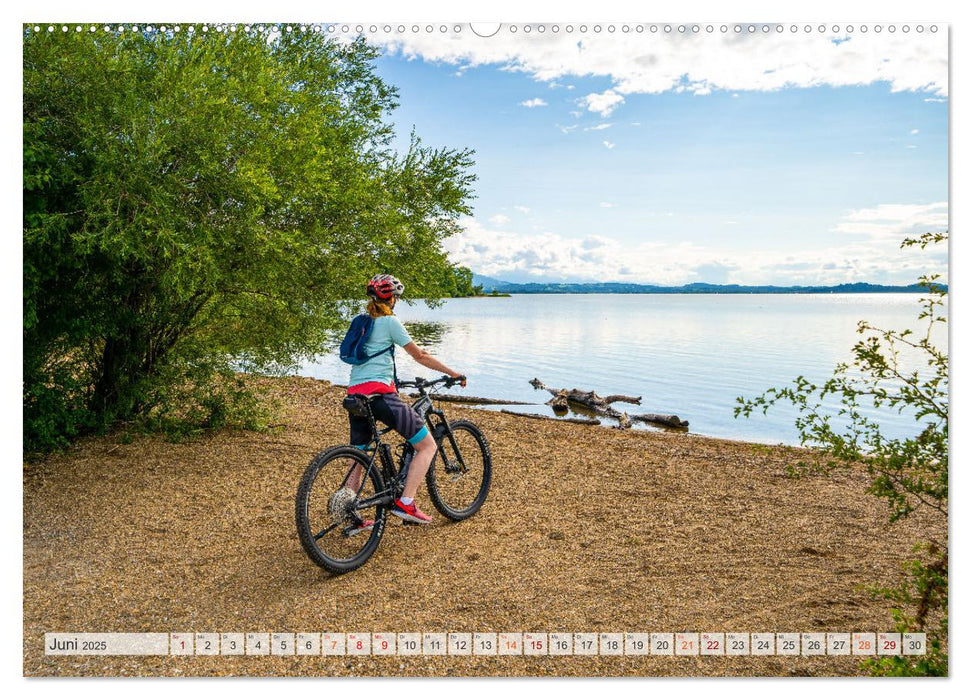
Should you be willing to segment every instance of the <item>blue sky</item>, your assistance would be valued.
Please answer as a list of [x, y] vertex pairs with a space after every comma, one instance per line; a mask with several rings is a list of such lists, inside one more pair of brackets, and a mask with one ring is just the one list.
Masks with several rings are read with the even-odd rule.
[[476, 150], [474, 217], [463, 220], [464, 232], [447, 243], [453, 259], [477, 272], [509, 280], [616, 280], [668, 284], [694, 281], [801, 284], [858, 281], [910, 283], [922, 272], [945, 268], [944, 255], [902, 253], [897, 246], [905, 234], [947, 227], [947, 45], [944, 37], [834, 33], [824, 35], [718, 36], [675, 37], [649, 34], [608, 37], [594, 34], [529, 37], [504, 30], [488, 40], [466, 34], [372, 36], [384, 49], [378, 72], [400, 89], [401, 106], [392, 116], [404, 140], [413, 126], [427, 144]]

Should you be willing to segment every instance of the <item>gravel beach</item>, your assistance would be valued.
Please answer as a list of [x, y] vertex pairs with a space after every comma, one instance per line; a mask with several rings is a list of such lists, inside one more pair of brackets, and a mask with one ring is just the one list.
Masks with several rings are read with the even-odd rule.
[[[363, 569], [333, 578], [312, 564], [300, 547], [294, 525], [294, 491], [313, 454], [348, 439], [341, 389], [321, 380], [294, 378], [260, 380], [280, 402], [280, 428], [265, 433], [224, 430], [180, 445], [144, 435], [125, 445], [118, 434], [82, 440], [66, 451], [24, 465], [24, 675], [32, 676], [783, 676], [860, 674], [858, 657], [471, 656], [409, 657], [110, 657], [44, 656], [44, 632], [581, 632], [878, 632], [892, 629], [889, 604], [870, 598], [863, 586], [897, 581], [914, 543], [934, 532], [934, 522], [919, 513], [891, 527], [885, 503], [865, 493], [866, 476], [858, 471], [792, 479], [785, 468], [807, 454], [802, 450], [651, 431], [631, 431], [530, 419], [443, 403], [449, 417], [475, 420], [491, 442], [494, 470], [491, 493], [479, 515], [455, 524], [437, 514], [432, 526], [407, 528], [391, 517], [380, 548]], [[417, 500], [433, 514], [423, 487]]]

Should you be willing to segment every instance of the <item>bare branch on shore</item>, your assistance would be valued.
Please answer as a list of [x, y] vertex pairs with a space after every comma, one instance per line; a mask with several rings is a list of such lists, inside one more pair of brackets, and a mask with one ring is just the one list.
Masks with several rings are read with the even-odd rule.
[[509, 400], [451, 394], [440, 394], [434, 393], [429, 395], [433, 400], [458, 403], [472, 405], [535, 405], [530, 402], [517, 401]]
[[599, 396], [596, 392], [577, 389], [555, 389], [547, 386], [536, 377], [529, 382], [535, 389], [548, 391], [553, 396], [547, 403], [556, 410], [565, 411], [571, 404], [580, 406], [597, 414], [604, 415], [616, 420], [621, 429], [629, 429], [634, 421], [656, 424], [681, 430], [687, 429], [689, 424], [675, 415], [651, 413], [637, 414], [631, 416], [612, 407], [611, 403], [620, 402], [640, 405], [642, 396], [617, 395]]

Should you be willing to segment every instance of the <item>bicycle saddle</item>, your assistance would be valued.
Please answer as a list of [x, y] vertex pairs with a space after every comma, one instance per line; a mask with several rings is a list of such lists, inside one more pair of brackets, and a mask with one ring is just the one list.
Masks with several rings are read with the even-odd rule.
[[343, 408], [350, 414], [357, 417], [367, 417], [367, 398], [361, 395], [348, 395], [343, 399], [342, 404]]

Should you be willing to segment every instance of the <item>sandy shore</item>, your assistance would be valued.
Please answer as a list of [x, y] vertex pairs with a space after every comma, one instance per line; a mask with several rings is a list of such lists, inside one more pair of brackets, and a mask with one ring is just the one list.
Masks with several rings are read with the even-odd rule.
[[[864, 493], [866, 478], [858, 473], [791, 479], [785, 472], [802, 451], [693, 436], [556, 423], [443, 404], [450, 417], [471, 419], [481, 426], [493, 446], [494, 478], [490, 497], [477, 517], [454, 525], [440, 516], [427, 528], [407, 528], [391, 521], [377, 553], [364, 568], [333, 579], [312, 564], [299, 546], [293, 522], [293, 500], [299, 477], [316, 451], [348, 440], [340, 390], [321, 380], [292, 378], [265, 381], [282, 403], [281, 428], [271, 434], [224, 431], [181, 445], [146, 436], [124, 445], [116, 435], [82, 441], [68, 451], [24, 466], [24, 673], [28, 675], [416, 675], [439, 676], [858, 675], [858, 658], [838, 657], [50, 657], [43, 654], [43, 634], [52, 631], [256, 632], [623, 631], [884, 631], [892, 628], [888, 603], [872, 600], [861, 587], [896, 580], [913, 544], [933, 526], [919, 515], [890, 527], [885, 503]], [[432, 511], [422, 490], [418, 502]]]

